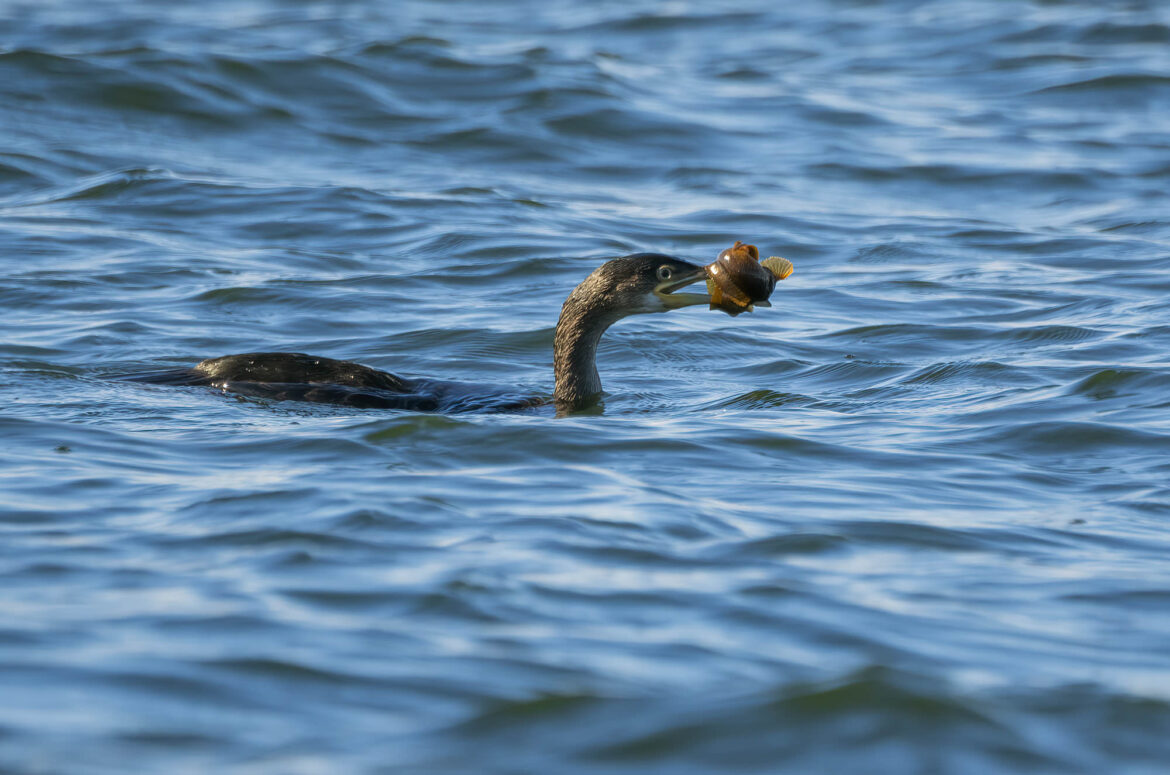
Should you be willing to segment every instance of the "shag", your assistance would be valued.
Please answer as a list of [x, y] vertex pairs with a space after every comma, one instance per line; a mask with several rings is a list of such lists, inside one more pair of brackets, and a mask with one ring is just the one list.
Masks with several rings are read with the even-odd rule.
[[[542, 401], [529, 399], [507, 401], [468, 394], [466, 386], [433, 380], [407, 379], [356, 363], [296, 353], [273, 352], [230, 355], [204, 360], [191, 368], [135, 375], [133, 381], [173, 385], [203, 385], [234, 393], [268, 398], [322, 402], [370, 408], [392, 408], [422, 411], [455, 411], [473, 409], [505, 409], [536, 405]], [[617, 321], [630, 315], [661, 312], [710, 302], [708, 293], [684, 293], [679, 290], [706, 278], [705, 268], [662, 253], [640, 253], [610, 260], [595, 270], [569, 294], [562, 308], [554, 336], [555, 403], [559, 412], [569, 412], [584, 408], [595, 402], [603, 390], [596, 364], [596, 352], [601, 335]]]

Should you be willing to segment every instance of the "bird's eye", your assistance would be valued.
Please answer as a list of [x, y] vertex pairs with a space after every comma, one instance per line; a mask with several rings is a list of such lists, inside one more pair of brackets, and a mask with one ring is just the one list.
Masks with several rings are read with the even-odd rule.
[[672, 276], [672, 271], [670, 267], [663, 265], [658, 268], [657, 272], [657, 276], [659, 280], [664, 281], [670, 280]]

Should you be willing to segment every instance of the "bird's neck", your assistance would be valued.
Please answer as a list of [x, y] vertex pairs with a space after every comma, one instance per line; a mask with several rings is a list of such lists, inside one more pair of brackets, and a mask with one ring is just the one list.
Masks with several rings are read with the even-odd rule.
[[613, 313], [597, 295], [590, 293], [587, 279], [573, 291], [565, 301], [557, 325], [554, 340], [555, 401], [561, 408], [574, 409], [587, 405], [601, 393], [602, 387], [596, 364], [596, 352], [601, 335], [622, 316]]

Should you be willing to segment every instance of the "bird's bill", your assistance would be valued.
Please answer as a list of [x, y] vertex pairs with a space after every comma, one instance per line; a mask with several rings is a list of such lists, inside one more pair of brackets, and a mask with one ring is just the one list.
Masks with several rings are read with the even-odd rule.
[[705, 281], [707, 277], [705, 268], [699, 267], [694, 270], [660, 283], [654, 289], [655, 296], [669, 309], [674, 309], [703, 304], [709, 304], [711, 299], [709, 293], [678, 293], [677, 291], [700, 281]]

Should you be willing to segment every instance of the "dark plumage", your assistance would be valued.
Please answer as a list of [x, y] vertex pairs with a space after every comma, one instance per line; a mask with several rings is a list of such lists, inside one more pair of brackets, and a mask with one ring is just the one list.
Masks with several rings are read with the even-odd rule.
[[[296, 353], [243, 353], [204, 360], [192, 368], [132, 376], [135, 381], [174, 385], [205, 385], [236, 393], [272, 398], [322, 402], [364, 407], [409, 409], [420, 411], [524, 407], [540, 401], [510, 397], [475, 397], [456, 384], [422, 379], [407, 379], [356, 363]], [[707, 293], [676, 293], [679, 289], [705, 278], [704, 268], [664, 254], [640, 253], [609, 261], [598, 268], [572, 291], [563, 305], [554, 338], [555, 401], [559, 410], [572, 412], [595, 401], [602, 389], [596, 366], [596, 349], [601, 336], [612, 324], [629, 315], [656, 312], [710, 302]]]

